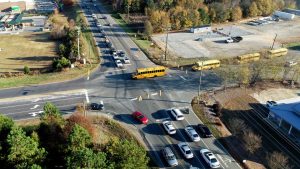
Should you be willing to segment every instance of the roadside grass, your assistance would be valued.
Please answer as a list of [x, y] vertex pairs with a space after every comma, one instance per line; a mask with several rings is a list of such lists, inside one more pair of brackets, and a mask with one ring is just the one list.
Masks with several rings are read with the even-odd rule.
[[49, 32], [45, 32], [41, 33], [27, 33], [16, 35], [1, 35], [0, 40], [1, 38], [0, 45], [2, 51], [0, 51], [0, 60], [1, 58], [0, 67], [0, 73], [9, 72], [22, 72], [25, 65], [32, 69], [36, 69], [49, 67], [51, 64], [53, 59], [56, 55], [57, 44], [55, 41], [49, 40], [49, 36], [50, 36]]
[[[87, 47], [84, 52], [87, 59], [91, 64], [85, 66], [81, 68], [68, 69], [67, 71], [41, 74], [33, 75], [26, 75], [18, 77], [0, 78], [0, 88], [4, 88], [17, 87], [27, 85], [40, 84], [44, 84], [54, 82], [61, 82], [85, 76], [89, 70], [93, 70], [98, 65], [99, 61], [99, 53], [96, 47], [96, 44], [93, 37], [91, 32], [87, 26], [87, 22], [81, 11], [79, 6], [76, 4], [72, 7], [70, 7], [57, 18], [60, 19], [74, 19], [78, 23], [83, 24], [88, 30], [82, 31], [83, 39], [83, 44]], [[10, 45], [15, 47], [12, 52], [11, 52], [16, 58], [13, 63], [1, 62], [0, 67], [2, 71], [2, 63], [7, 66], [15, 64], [19, 65], [19, 67], [13, 69], [17, 69], [21, 72], [26, 64], [29, 68], [33, 68], [38, 65], [37, 63], [32, 61], [32, 66], [30, 60], [25, 62], [23, 61], [26, 60], [26, 57], [22, 58], [25, 60], [21, 60], [20, 59], [20, 56], [30, 56], [30, 58], [37, 58], [39, 64], [44, 63], [44, 66], [50, 67], [53, 58], [49, 59], [47, 63], [42, 62], [38, 59], [47, 58], [44, 56], [50, 56], [54, 57], [57, 55], [56, 52], [58, 42], [54, 43], [54, 41], [52, 46], [45, 46], [33, 45], [27, 41], [21, 43], [25, 44], [30, 45], [27, 49], [15, 50], [20, 48], [13, 45], [15, 43], [7, 43], [7, 41], [3, 41], [1, 36], [0, 46], [4, 49], [3, 53], [7, 48], [2, 46], [1, 43], [5, 42], [6, 45]], [[34, 56], [24, 53], [17, 53], [20, 52], [40, 52], [44, 50], [49, 53], [34, 53]], [[50, 39], [37, 39], [38, 44], [42, 44], [48, 42]], [[34, 38], [38, 38], [38, 36], [29, 36], [27, 37]], [[30, 49], [31, 46], [37, 47], [34, 50]], [[14, 40], [19, 40], [16, 38], [10, 38]]]
[[221, 134], [217, 128], [214, 126], [217, 124], [215, 124], [209, 120], [208, 119], [204, 112], [202, 107], [201, 105], [194, 102], [192, 104], [192, 108], [194, 112], [203, 123], [203, 124], [207, 125], [209, 129], [210, 129], [213, 134], [217, 139], [220, 138]]
[[294, 42], [292, 43], [286, 44], [286, 46], [288, 49], [295, 50], [300, 50], [300, 42]]
[[69, 71], [65, 71], [58, 73], [54, 72], [54, 73], [41, 74], [37, 75], [26, 75], [17, 77], [9, 78], [0, 78], [0, 88], [4, 88], [17, 87], [29, 85], [38, 84], [44, 84], [54, 82], [61, 82], [69, 80], [76, 78], [82, 77], [86, 75], [87, 75], [88, 71], [93, 68], [98, 64], [92, 64], [91, 67], [77, 68], [67, 70]]

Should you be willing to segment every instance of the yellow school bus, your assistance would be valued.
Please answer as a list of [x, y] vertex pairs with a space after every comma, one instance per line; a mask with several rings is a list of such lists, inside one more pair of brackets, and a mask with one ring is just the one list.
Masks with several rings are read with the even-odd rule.
[[254, 61], [256, 61], [260, 59], [260, 53], [251, 53], [253, 54], [249, 54], [237, 56], [238, 63], [244, 63]]
[[288, 53], [288, 49], [286, 48], [278, 48], [280, 49], [269, 50], [268, 52], [268, 56], [266, 57], [270, 58], [282, 56], [286, 55]]
[[166, 67], [162, 66], [158, 66], [156, 67], [142, 68], [138, 68], [135, 73], [132, 74], [132, 78], [135, 79], [139, 79], [150, 78], [155, 77], [162, 76], [166, 75]]
[[202, 61], [196, 62], [194, 66], [192, 68], [194, 71], [201, 70], [211, 69], [215, 68], [220, 67], [220, 61], [218, 60], [205, 60], [207, 61]]

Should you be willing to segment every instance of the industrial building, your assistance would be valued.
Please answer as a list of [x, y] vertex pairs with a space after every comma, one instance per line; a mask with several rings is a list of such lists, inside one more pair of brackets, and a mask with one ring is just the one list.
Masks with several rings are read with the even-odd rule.
[[294, 99], [289, 99], [278, 101], [277, 102], [278, 105], [270, 107], [269, 110], [268, 120], [274, 124], [281, 130], [288, 135], [299, 144], [300, 144], [300, 98], [292, 98]]

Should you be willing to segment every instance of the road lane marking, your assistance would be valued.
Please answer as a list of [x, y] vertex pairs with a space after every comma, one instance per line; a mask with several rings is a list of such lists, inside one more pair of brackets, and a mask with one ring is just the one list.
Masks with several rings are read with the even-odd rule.
[[183, 80], [187, 80], [187, 79], [180, 75], [179, 74], [180, 78], [182, 78]]
[[153, 93], [150, 95], [154, 96], [159, 94], [158, 93]]
[[37, 109], [35, 108], [39, 107], [39, 105], [33, 105], [35, 106], [29, 109], [33, 110], [31, 109]]
[[[219, 158], [223, 163], [226, 167], [227, 169], [228, 166], [221, 156], [222, 155], [216, 154], [217, 158], [218, 156]], [[223, 165], [222, 167], [224, 168]]]
[[37, 116], [39, 114], [43, 113], [43, 111], [39, 111], [37, 112], [31, 112], [27, 114], [29, 114], [33, 117]]
[[33, 102], [37, 102], [41, 100], [42, 99], [38, 98], [32, 101]]
[[85, 92], [86, 102], [89, 103], [90, 101], [89, 100], [88, 91], [86, 89]]
[[132, 98], [131, 101], [137, 100], [139, 98]]

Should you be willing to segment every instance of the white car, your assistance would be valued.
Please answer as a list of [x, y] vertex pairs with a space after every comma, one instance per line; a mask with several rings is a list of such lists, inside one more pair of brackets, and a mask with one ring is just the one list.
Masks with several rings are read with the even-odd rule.
[[224, 41], [227, 43], [233, 43], [233, 39], [231, 38], [229, 38]]
[[123, 66], [123, 65], [121, 61], [117, 59], [115, 62], [118, 68], [124, 67]]
[[172, 151], [170, 147], [166, 147], [162, 150], [162, 154], [165, 159], [169, 165], [169, 166], [173, 167], [178, 165], [178, 162], [175, 155]]
[[207, 149], [204, 149], [200, 150], [200, 153], [203, 158], [208, 165], [212, 168], [218, 168], [220, 167], [220, 163], [216, 157], [212, 152]]
[[267, 101], [266, 104], [267, 107], [270, 107], [277, 106], [277, 102], [273, 101]]
[[165, 129], [167, 133], [171, 135], [176, 133], [176, 130], [171, 121], [164, 121], [162, 122], [164, 129]]
[[123, 59], [125, 64], [130, 64], [130, 59], [127, 57], [126, 57]]
[[171, 109], [170, 112], [171, 110], [171, 114], [177, 121], [184, 120], [184, 117], [181, 111], [180, 110], [175, 108], [176, 109]]
[[101, 28], [102, 25], [99, 23], [97, 23], [97, 27]]
[[180, 150], [180, 151], [184, 156], [186, 159], [190, 159], [194, 157], [193, 152], [192, 152], [190, 147], [189, 146], [186, 142], [181, 142], [177, 144], [179, 145], [178, 146]]
[[298, 64], [298, 62], [294, 61], [288, 61], [285, 63], [285, 67], [291, 67]]
[[190, 137], [193, 142], [196, 142], [200, 141], [200, 137], [193, 127], [189, 126], [188, 125], [185, 129], [185, 131], [189, 137]]
[[119, 59], [119, 56], [117, 54], [113, 53], [113, 57], [115, 60]]

